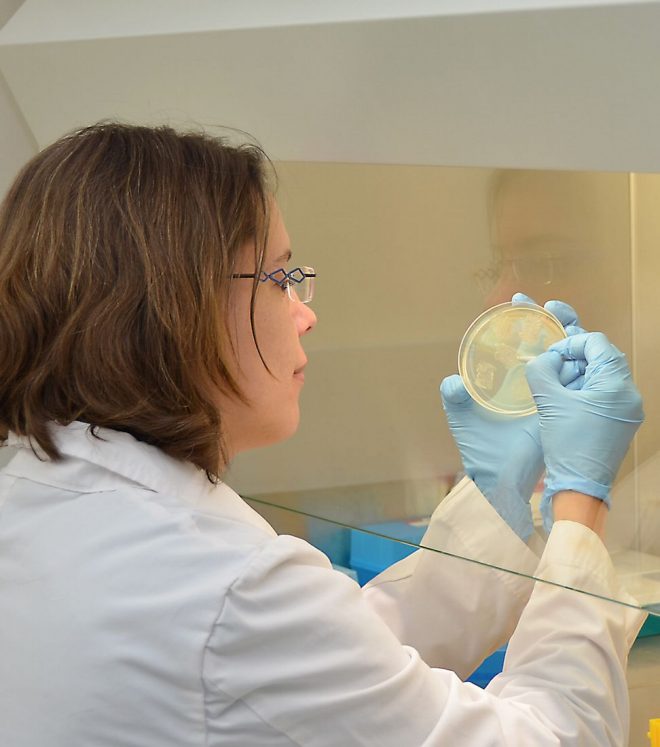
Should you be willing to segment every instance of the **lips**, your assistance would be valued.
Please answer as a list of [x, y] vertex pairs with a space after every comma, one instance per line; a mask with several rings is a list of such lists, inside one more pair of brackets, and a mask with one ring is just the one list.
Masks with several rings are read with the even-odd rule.
[[307, 361], [305, 361], [302, 365], [295, 369], [293, 374], [293, 378], [301, 382], [304, 382], [305, 374], [304, 376], [304, 371]]

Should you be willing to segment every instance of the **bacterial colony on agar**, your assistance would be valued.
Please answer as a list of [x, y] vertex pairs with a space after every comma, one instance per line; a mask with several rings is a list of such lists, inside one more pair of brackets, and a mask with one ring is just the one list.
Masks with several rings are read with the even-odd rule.
[[525, 375], [526, 363], [546, 350], [552, 344], [567, 336], [563, 327], [557, 318], [542, 307], [531, 304], [502, 303], [485, 311], [470, 325], [460, 344], [458, 366], [466, 388], [474, 400], [484, 407], [499, 414], [517, 417], [534, 413], [536, 409]]

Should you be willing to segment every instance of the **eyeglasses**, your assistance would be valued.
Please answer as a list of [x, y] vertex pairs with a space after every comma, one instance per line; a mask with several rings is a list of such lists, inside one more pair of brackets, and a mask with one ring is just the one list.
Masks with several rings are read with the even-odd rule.
[[536, 285], [554, 286], [564, 282], [570, 272], [576, 272], [578, 268], [594, 254], [589, 247], [570, 239], [545, 239], [541, 238], [517, 243], [509, 247], [493, 246], [495, 258], [491, 264], [474, 272], [473, 276], [481, 292], [485, 295], [504, 277], [511, 278], [523, 286], [529, 283]]
[[312, 300], [314, 293], [314, 286], [316, 275], [315, 270], [311, 267], [305, 266], [301, 266], [287, 272], [284, 268], [280, 268], [270, 273], [263, 272], [259, 273], [247, 273], [233, 274], [231, 278], [241, 279], [250, 278], [254, 279], [256, 278], [261, 282], [265, 282], [269, 280], [277, 284], [281, 288], [286, 290], [287, 294], [292, 301], [297, 301], [307, 304]]
[[551, 285], [555, 277], [555, 265], [554, 258], [549, 256], [540, 256], [538, 257], [526, 257], [495, 260], [488, 265], [474, 272], [473, 276], [480, 290], [484, 295], [490, 292], [497, 282], [506, 276], [523, 285], [530, 283], [545, 285]]

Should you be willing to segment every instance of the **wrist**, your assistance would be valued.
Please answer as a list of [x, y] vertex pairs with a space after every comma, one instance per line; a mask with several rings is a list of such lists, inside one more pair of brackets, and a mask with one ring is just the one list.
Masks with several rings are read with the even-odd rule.
[[576, 472], [568, 467], [564, 467], [560, 470], [553, 469], [551, 465], [546, 470], [544, 494], [549, 498], [559, 493], [565, 492], [586, 495], [602, 501], [609, 507], [611, 490], [610, 482], [599, 482]]
[[600, 538], [604, 540], [605, 525], [608, 511], [607, 507], [602, 500], [586, 494], [575, 491], [560, 491], [553, 496], [552, 507], [555, 521], [566, 520], [577, 522], [582, 524], [595, 532]]

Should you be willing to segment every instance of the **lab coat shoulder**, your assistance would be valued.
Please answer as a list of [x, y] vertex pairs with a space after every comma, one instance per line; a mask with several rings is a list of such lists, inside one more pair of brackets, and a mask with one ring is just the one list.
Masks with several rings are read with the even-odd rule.
[[[433, 673], [414, 649], [403, 647], [366, 601], [358, 586], [348, 577], [332, 569], [326, 557], [302, 540], [282, 535], [264, 545], [228, 591], [205, 650], [203, 673], [210, 744], [225, 744], [240, 736], [244, 744], [274, 744], [335, 745], [340, 744], [421, 745], [437, 720], [449, 685], [438, 688], [433, 683]], [[455, 673], [443, 672], [446, 682], [459, 681]]]
[[[624, 670], [626, 651], [640, 617], [616, 605], [549, 584], [537, 584], [512, 640], [505, 671], [486, 691], [462, 681], [453, 671], [429, 667], [414, 648], [402, 644], [373, 609], [367, 597], [352, 580], [332, 570], [324, 556], [301, 540], [281, 535], [260, 546], [228, 590], [204, 651], [203, 672], [208, 744], [304, 745], [311, 747], [346, 745], [422, 746], [491, 744], [512, 747], [626, 743], [627, 715]], [[607, 569], [607, 552], [584, 526], [559, 524], [539, 570], [562, 583], [597, 574], [591, 590], [612, 593], [613, 579]], [[585, 570], [576, 574], [570, 569], [584, 558]], [[440, 639], [444, 632], [439, 624], [436, 634]]]

